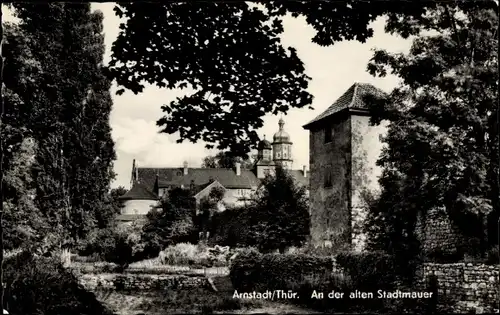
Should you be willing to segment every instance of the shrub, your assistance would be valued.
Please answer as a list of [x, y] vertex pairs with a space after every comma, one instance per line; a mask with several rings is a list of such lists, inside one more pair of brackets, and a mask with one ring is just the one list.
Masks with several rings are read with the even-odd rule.
[[247, 291], [265, 289], [279, 289], [290, 288], [290, 284], [299, 283], [304, 279], [311, 277], [323, 277], [332, 273], [333, 267], [333, 261], [331, 257], [310, 256], [302, 254], [261, 254], [254, 250], [241, 253], [236, 257], [231, 265], [230, 274], [231, 280], [235, 289], [242, 291]]
[[201, 245], [197, 245], [186, 243], [181, 243], [173, 246], [169, 246], [158, 255], [163, 264], [176, 265], [189, 265], [193, 267], [208, 267], [223, 266], [227, 265], [228, 248], [225, 248], [217, 246], [212, 248]]
[[354, 288], [365, 291], [389, 290], [394, 288], [394, 284], [397, 279], [394, 271], [395, 267], [395, 263], [392, 257], [382, 252], [373, 252], [355, 253], [345, 252], [337, 255], [336, 260], [338, 267], [345, 271], [346, 273], [351, 279]]
[[[295, 302], [322, 311], [332, 312], [391, 311], [397, 312], [405, 308], [411, 308], [417, 306], [405, 302], [400, 305], [389, 300], [379, 299], [350, 299], [349, 294], [355, 290], [363, 292], [372, 292], [376, 298], [377, 290], [390, 290], [395, 288], [396, 277], [394, 272], [395, 264], [392, 258], [385, 254], [376, 252], [366, 253], [342, 253], [337, 255], [335, 266], [333, 256], [306, 255], [302, 253], [292, 254], [261, 254], [254, 250], [248, 250], [235, 257], [230, 267], [230, 277], [235, 289], [242, 292], [268, 290], [291, 290], [298, 293], [299, 298]], [[333, 291], [345, 293], [342, 299], [335, 299], [327, 298], [327, 294]], [[324, 299], [310, 298], [314, 290], [324, 293]]]
[[80, 245], [79, 252], [80, 255], [89, 256], [94, 256], [95, 260], [103, 260], [125, 266], [132, 262], [143, 258], [144, 250], [140, 241], [140, 236], [135, 233], [128, 233], [128, 230], [122, 229], [107, 228], [105, 229], [98, 229], [91, 232], [86, 240]]
[[216, 245], [235, 247], [255, 246], [259, 243], [252, 227], [255, 223], [256, 219], [255, 211], [256, 211], [255, 207], [249, 206], [247, 207], [243, 207], [229, 208], [222, 212], [214, 213], [211, 219], [209, 244]]
[[[336, 255], [337, 267], [344, 271], [351, 281], [352, 288], [364, 292], [373, 292], [375, 297], [378, 289], [388, 291], [393, 290], [397, 279], [395, 271], [396, 266], [393, 257], [381, 252], [369, 252], [359, 253], [346, 252]], [[382, 299], [367, 299], [363, 301], [363, 307], [367, 309], [381, 309], [385, 307], [386, 300]]]
[[93, 294], [84, 290], [79, 284], [74, 275], [63, 267], [57, 257], [51, 258], [42, 257], [36, 258], [32, 254], [25, 252], [17, 256], [6, 260], [4, 264], [4, 272], [6, 287], [5, 295], [6, 307], [10, 314], [18, 315], [25, 314], [40, 314], [47, 315], [70, 314], [95, 315], [102, 314], [110, 315], [114, 314], [98, 302]]
[[[293, 302], [323, 311], [347, 311], [353, 305], [348, 297], [351, 288], [349, 279], [340, 274], [333, 272], [333, 258], [300, 254], [261, 254], [254, 250], [249, 250], [239, 254], [232, 263], [230, 271], [230, 277], [235, 289], [242, 292], [266, 290], [271, 290], [275, 289], [296, 292], [299, 298]], [[326, 294], [332, 290], [345, 293], [344, 299], [330, 299], [326, 297], [322, 299], [311, 298], [314, 290]]]

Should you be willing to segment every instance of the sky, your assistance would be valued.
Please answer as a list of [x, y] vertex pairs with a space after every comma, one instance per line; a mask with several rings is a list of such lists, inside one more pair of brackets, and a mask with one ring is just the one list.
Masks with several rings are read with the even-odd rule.
[[[312, 105], [313, 110], [306, 108], [290, 110], [284, 118], [285, 122], [284, 128], [290, 135], [293, 145], [292, 149], [294, 169], [302, 169], [304, 164], [309, 169], [309, 133], [301, 127], [323, 112], [355, 82], [368, 83], [388, 92], [399, 83], [397, 78], [390, 76], [383, 78], [374, 78], [366, 71], [366, 67], [373, 54], [373, 49], [385, 49], [391, 52], [407, 52], [412, 42], [384, 32], [384, 19], [380, 18], [373, 23], [374, 36], [364, 44], [354, 41], [344, 41], [329, 47], [322, 47], [310, 42], [315, 33], [302, 17], [294, 18], [289, 16], [284, 18], [284, 32], [282, 36], [282, 43], [285, 47], [289, 46], [294, 47], [305, 66], [307, 75], [311, 77], [308, 90], [314, 97]], [[217, 153], [204, 148], [205, 142], [192, 143], [186, 142], [177, 144], [178, 135], [160, 134], [155, 122], [163, 116], [161, 106], [185, 94], [186, 91], [161, 89], [148, 85], [141, 94], [135, 95], [129, 91], [119, 96], [115, 94], [117, 87], [113, 84], [113, 108], [110, 118], [110, 123], [117, 156], [114, 167], [117, 176], [111, 187], [123, 186], [129, 189], [132, 164], [133, 159], [141, 167], [181, 167], [184, 161], [188, 162], [189, 167], [200, 167], [203, 157]], [[119, 32], [120, 19], [113, 12], [114, 3], [92, 3], [92, 9], [102, 11], [104, 16], [104, 27], [106, 51], [104, 58], [106, 63], [110, 60], [111, 46]], [[271, 140], [273, 135], [278, 129], [278, 121], [280, 117], [270, 114], [264, 117], [264, 127], [259, 130], [259, 136]], [[3, 7], [4, 21], [15, 21], [10, 12]]]

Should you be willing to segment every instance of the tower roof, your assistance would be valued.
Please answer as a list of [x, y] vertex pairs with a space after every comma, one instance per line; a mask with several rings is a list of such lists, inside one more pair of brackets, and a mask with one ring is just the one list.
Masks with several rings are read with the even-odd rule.
[[381, 90], [370, 84], [366, 83], [358, 83], [356, 82], [340, 97], [328, 108], [322, 113], [315, 118], [307, 124], [302, 127], [305, 129], [309, 129], [310, 126], [319, 122], [338, 113], [343, 110], [348, 109], [368, 110], [365, 102], [363, 98], [367, 95], [371, 94], [378, 95], [384, 95], [385, 93]]
[[283, 119], [281, 118], [280, 117], [279, 124], [279, 131], [274, 134], [273, 139], [273, 143], [290, 143], [290, 138], [289, 134], [285, 131], [284, 130], [284, 125], [285, 123]]
[[268, 150], [272, 149], [272, 147], [271, 143], [267, 140], [266, 139], [264, 134], [264, 139], [259, 142], [258, 147], [258, 151], [267, 149]]

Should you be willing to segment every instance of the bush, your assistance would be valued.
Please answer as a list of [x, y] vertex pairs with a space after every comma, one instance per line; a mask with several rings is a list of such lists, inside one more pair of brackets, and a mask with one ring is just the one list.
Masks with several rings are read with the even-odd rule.
[[[299, 298], [293, 302], [322, 311], [333, 312], [355, 312], [372, 311], [396, 312], [417, 307], [416, 303], [397, 303], [391, 300], [379, 299], [350, 299], [348, 295], [355, 290], [362, 292], [372, 292], [375, 298], [379, 289], [389, 291], [395, 288], [396, 276], [394, 272], [395, 264], [393, 258], [385, 254], [376, 252], [364, 253], [341, 253], [336, 256], [336, 268], [334, 268], [334, 258], [330, 256], [307, 255], [302, 253], [292, 254], [261, 254], [254, 250], [249, 250], [239, 254], [234, 260], [230, 267], [230, 277], [235, 289], [242, 292], [269, 290], [291, 290], [298, 293]], [[345, 293], [342, 299], [335, 299], [327, 298], [327, 294], [332, 291]], [[321, 292], [325, 295], [323, 299], [311, 298], [313, 291]]]
[[89, 236], [80, 246], [79, 251], [79, 255], [88, 256], [93, 256], [95, 260], [102, 260], [115, 263], [120, 265], [125, 266], [132, 262], [139, 260], [143, 258], [145, 249], [141, 246], [140, 237], [134, 233], [128, 233], [127, 230], [119, 230], [112, 228], [93, 230], [89, 235]]
[[37, 258], [29, 253], [25, 252], [17, 256], [6, 260], [4, 264], [4, 273], [6, 286], [5, 297], [6, 307], [10, 314], [16, 315], [29, 314], [54, 315], [63, 314], [70, 314], [95, 315], [102, 314], [110, 315], [114, 314], [98, 302], [93, 294], [84, 290], [79, 284], [74, 275], [62, 266], [57, 258], [47, 258], [43, 257]]
[[338, 254], [336, 258], [337, 266], [346, 272], [351, 279], [353, 285], [356, 289], [364, 291], [389, 290], [393, 289], [396, 280], [395, 269], [395, 263], [392, 257], [382, 252], [374, 252], [354, 253], [346, 252]]
[[187, 243], [181, 243], [173, 246], [169, 246], [158, 255], [163, 264], [174, 265], [188, 265], [194, 267], [215, 267], [226, 266], [228, 262], [228, 258], [229, 248], [227, 248], [216, 246], [212, 248], [200, 245], [196, 245]]
[[310, 256], [302, 254], [261, 254], [254, 250], [241, 253], [236, 257], [231, 265], [230, 274], [231, 280], [236, 290], [244, 291], [281, 289], [290, 288], [290, 284], [300, 283], [303, 279], [313, 277], [323, 277], [332, 273], [333, 269], [333, 259], [330, 257]]
[[[299, 298], [292, 302], [323, 311], [348, 311], [353, 303], [347, 298], [350, 291], [349, 279], [340, 274], [334, 273], [333, 268], [333, 258], [300, 254], [261, 254], [254, 250], [249, 250], [239, 254], [234, 260], [231, 266], [230, 273], [231, 282], [236, 290], [243, 292], [277, 289], [296, 292]], [[332, 290], [345, 293], [344, 299], [330, 299], [326, 297], [322, 299], [311, 298], [314, 290], [326, 294]]]
[[255, 213], [256, 209], [250, 206], [251, 207], [243, 207], [229, 208], [222, 212], [214, 213], [211, 219], [210, 234], [209, 244], [216, 245], [235, 247], [255, 246], [258, 245], [258, 241], [253, 229], [251, 228], [257, 221]]

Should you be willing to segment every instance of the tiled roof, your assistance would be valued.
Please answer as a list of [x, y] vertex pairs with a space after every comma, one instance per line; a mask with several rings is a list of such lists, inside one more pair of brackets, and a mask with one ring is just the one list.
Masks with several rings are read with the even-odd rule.
[[197, 186], [195, 193], [195, 198], [202, 192], [207, 189], [211, 189], [210, 190], [218, 184], [220, 185], [221, 184], [217, 182], [219, 181], [213, 181], [215, 182], [210, 182], [203, 185]]
[[157, 200], [158, 196], [154, 193], [152, 192], [153, 190], [148, 187], [144, 185], [139, 183], [135, 183], [132, 188], [119, 198], [119, 199], [124, 200]]
[[381, 95], [385, 94], [384, 92], [370, 84], [364, 83], [354, 83], [351, 87], [326, 110], [321, 114], [307, 124], [302, 127], [306, 129], [314, 123], [316, 123], [341, 111], [348, 108], [355, 109], [367, 109], [366, 105], [363, 99], [366, 95], [370, 94]]
[[272, 149], [272, 145], [271, 144], [268, 140], [264, 139], [265, 140], [260, 141], [258, 145], [258, 150], [262, 150], [266, 149], [270, 150]]
[[309, 179], [310, 173], [308, 170], [306, 173], [307, 176], [305, 178], [302, 170], [289, 170], [289, 172], [291, 175], [299, 185], [309, 188]]
[[226, 188], [233, 189], [249, 189], [258, 186], [260, 182], [253, 172], [248, 170], [241, 170], [240, 176], [236, 175], [236, 172], [232, 169], [208, 168], [189, 168], [187, 176], [183, 174], [183, 168], [138, 168], [138, 178], [140, 183], [153, 190], [157, 175], [158, 173], [159, 184], [159, 188], [163, 188], [183, 185], [187, 188], [193, 180], [195, 185], [203, 185], [210, 181], [210, 179], [216, 180]]

